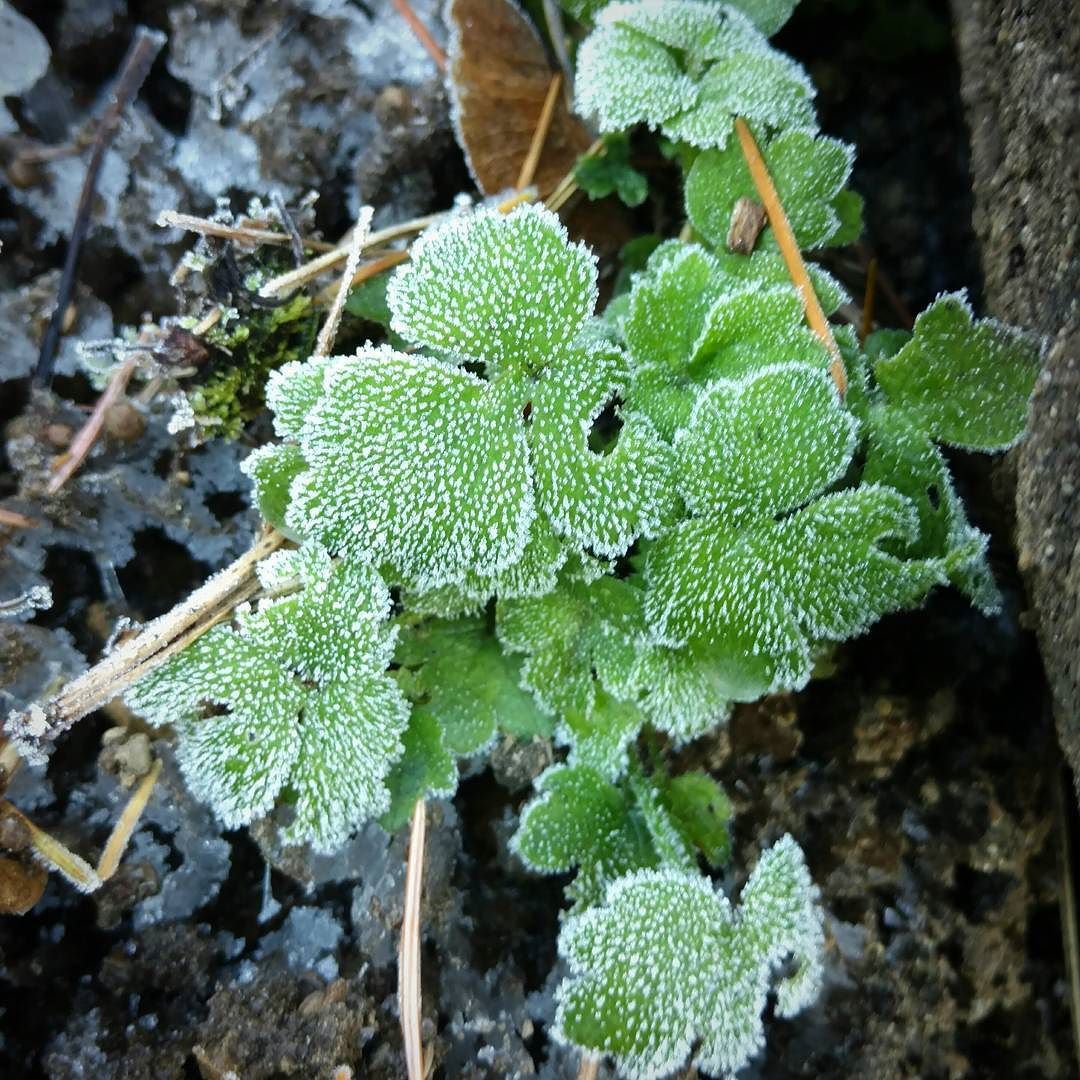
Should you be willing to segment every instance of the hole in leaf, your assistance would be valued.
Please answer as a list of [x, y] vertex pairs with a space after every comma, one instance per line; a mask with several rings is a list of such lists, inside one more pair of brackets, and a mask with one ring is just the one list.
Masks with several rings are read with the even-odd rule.
[[605, 456], [615, 448], [623, 423], [619, 411], [623, 403], [621, 397], [615, 395], [603, 408], [593, 421], [587, 442], [591, 452]]
[[932, 484], [927, 487], [927, 497], [933, 510], [938, 510], [941, 502], [939, 490], [937, 484]]
[[230, 711], [227, 706], [215, 701], [209, 700], [205, 700], [198, 703], [197, 714], [199, 720], [208, 720], [213, 718], [227, 716]]

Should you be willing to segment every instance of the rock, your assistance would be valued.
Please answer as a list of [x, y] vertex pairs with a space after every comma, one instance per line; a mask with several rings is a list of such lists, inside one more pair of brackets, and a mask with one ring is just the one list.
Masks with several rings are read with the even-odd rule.
[[971, 131], [975, 229], [981, 245], [987, 306], [994, 315], [1037, 331], [1046, 343], [1045, 366], [1030, 404], [1028, 433], [1018, 452], [1016, 504], [1020, 562], [1026, 576], [1062, 746], [1076, 778], [1080, 776], [1080, 479], [1080, 185], [1080, 160], [1076, 152], [1080, 131], [1080, 25], [1070, 4], [1032, 4], [1019, 0], [952, 0], [962, 75], [962, 92]]

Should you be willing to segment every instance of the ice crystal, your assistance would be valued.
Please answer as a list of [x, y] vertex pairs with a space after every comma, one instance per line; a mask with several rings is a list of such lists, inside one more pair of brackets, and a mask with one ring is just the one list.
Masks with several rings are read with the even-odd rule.
[[[861, 230], [861, 200], [845, 189], [854, 161], [854, 149], [839, 140], [818, 136], [809, 131], [792, 128], [781, 132], [764, 146], [762, 153], [800, 247], [810, 248], [853, 242]], [[722, 150], [708, 150], [698, 156], [687, 177], [685, 191], [687, 214], [696, 231], [716, 248], [723, 248], [728, 234], [733, 209], [737, 199], [759, 197], [740, 148], [734, 141]], [[775, 250], [776, 244], [771, 229], [767, 228], [758, 243]]]
[[603, 903], [569, 918], [560, 934], [559, 949], [570, 965], [570, 975], [557, 992], [556, 1037], [588, 1050], [613, 1055], [621, 1074], [633, 1080], [663, 1076], [682, 1066], [696, 1044], [695, 1065], [709, 1075], [729, 1075], [745, 1065], [764, 1046], [762, 1015], [772, 978], [790, 956], [796, 970], [776, 980], [776, 1013], [785, 1017], [797, 1013], [815, 998], [821, 986], [824, 939], [821, 914], [801, 850], [788, 835], [763, 854], [742, 892], [742, 905], [735, 911], [704, 877], [668, 868], [639, 870], [610, 885]]
[[916, 319], [913, 338], [893, 356], [879, 359], [873, 370], [889, 404], [902, 410], [935, 440], [970, 449], [995, 452], [1012, 446], [1023, 432], [1028, 402], [1039, 367], [1039, 352], [1030, 337], [991, 319], [975, 320], [964, 293], [943, 294]]
[[299, 592], [263, 601], [257, 609], [238, 613], [235, 624], [217, 626], [128, 691], [128, 704], [154, 724], [173, 724], [180, 736], [178, 760], [193, 794], [210, 804], [226, 826], [237, 827], [270, 810], [279, 796], [293, 804], [294, 820], [286, 835], [297, 841], [310, 840], [319, 850], [334, 850], [361, 822], [386, 810], [389, 798], [384, 779], [391, 764], [399, 755], [409, 707], [394, 682], [384, 673], [394, 648], [395, 633], [386, 622], [390, 595], [374, 571], [362, 564], [334, 563], [324, 550], [309, 544], [298, 551], [275, 554], [260, 567], [264, 586], [276, 591], [293, 584]]
[[[600, 13], [597, 27], [578, 51], [577, 110], [586, 115], [595, 115], [602, 132], [620, 132], [640, 123], [697, 147], [723, 147], [728, 141], [735, 115], [774, 129], [815, 126], [812, 84], [797, 63], [771, 48], [752, 20], [734, 7], [693, 0], [640, 0], [633, 3], [612, 3]], [[772, 29], [782, 21], [779, 11], [760, 12], [763, 24]]]

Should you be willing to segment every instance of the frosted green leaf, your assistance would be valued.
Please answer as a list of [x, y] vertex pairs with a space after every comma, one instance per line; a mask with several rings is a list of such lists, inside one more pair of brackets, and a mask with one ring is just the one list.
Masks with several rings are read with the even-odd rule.
[[638, 868], [656, 866], [657, 860], [645, 824], [628, 794], [605, 779], [599, 772], [582, 765], [574, 767], [555, 765], [544, 772], [535, 782], [537, 796], [525, 806], [510, 847], [530, 869], [546, 873], [563, 873], [579, 867], [579, 874], [570, 891], [581, 908], [600, 901], [607, 885], [621, 875]]
[[[791, 287], [791, 279], [781, 256], [777, 252], [755, 250], [749, 257], [724, 251], [713, 252], [713, 257], [721, 271], [728, 278], [727, 287], [729, 291], [735, 288], [737, 282], [753, 282], [765, 285]], [[849, 295], [834, 277], [810, 262], [807, 267], [812, 284], [825, 313], [832, 314], [844, 303], [850, 300]]]
[[611, 347], [573, 352], [550, 369], [534, 390], [529, 440], [533, 449], [537, 504], [557, 531], [575, 543], [603, 555], [619, 556], [641, 535], [652, 536], [672, 511], [670, 452], [645, 416], [625, 415], [614, 445], [605, 452], [591, 450], [589, 440], [593, 424], [606, 406], [624, 392], [628, 381], [625, 356]]
[[669, 118], [690, 108], [697, 98], [697, 89], [693, 81], [681, 71], [674, 57], [662, 44], [632, 29], [619, 25], [606, 25], [594, 30], [582, 45], [577, 55], [576, 92], [576, 111], [587, 117], [595, 117], [600, 131], [606, 133], [626, 131], [640, 122], [656, 130]]
[[614, 781], [626, 771], [628, 757], [627, 750], [637, 737], [645, 721], [641, 711], [632, 703], [615, 700], [602, 690], [597, 690], [594, 701], [588, 711], [571, 710], [566, 713], [556, 732], [560, 742], [571, 747], [568, 764], [588, 767]]
[[736, 51], [768, 50], [767, 42], [746, 16], [730, 7], [703, 3], [698, 0], [664, 0], [660, 2], [612, 3], [602, 11], [598, 21], [601, 26], [619, 25], [636, 31], [680, 53], [691, 73], [700, 70], [705, 62], [725, 57]]
[[606, 637], [612, 633], [634, 636], [644, 634], [640, 591], [627, 581], [604, 576], [588, 584], [566, 577], [554, 592], [544, 597], [500, 601], [497, 607], [497, 635], [506, 649], [527, 654], [522, 667], [522, 685], [531, 691], [541, 708], [550, 713], [589, 715], [595, 700], [593, 665], [597, 650], [606, 648]]
[[569, 346], [594, 310], [597, 294], [595, 257], [583, 243], [570, 243], [566, 230], [556, 215], [536, 205], [522, 205], [507, 215], [486, 209], [456, 216], [426, 231], [412, 248], [411, 262], [398, 269], [386, 296], [393, 314], [392, 328], [410, 342], [486, 365], [489, 376], [505, 371], [520, 375], [537, 373]]
[[697, 103], [684, 113], [664, 123], [664, 132], [669, 137], [703, 149], [729, 147], [731, 152], [741, 154], [737, 141], [731, 138], [734, 117], [739, 116], [754, 124], [773, 129], [796, 128], [817, 129], [813, 86], [800, 65], [779, 52], [766, 48], [759, 51], [746, 51], [724, 56], [713, 64], [699, 81]]
[[521, 558], [534, 514], [529, 462], [519, 407], [511, 394], [437, 360], [369, 348], [331, 368], [321, 397], [311, 410], [301, 433], [301, 450], [309, 468], [293, 482], [287, 524], [302, 535], [314, 537], [331, 550], [351, 558], [389, 564], [400, 578], [419, 590], [461, 581], [468, 572], [494, 576]]
[[895, 554], [911, 558], [946, 558], [948, 579], [969, 596], [978, 608], [989, 615], [1000, 608], [1001, 598], [986, 559], [987, 536], [969, 524], [962, 502], [955, 490], [947, 463], [933, 441], [902, 412], [879, 406], [868, 413], [866, 459], [862, 476], [863, 482], [889, 485], [913, 501], [919, 516], [919, 535], [910, 543], [898, 545]]
[[713, 514], [731, 520], [762, 514], [774, 515], [796, 507], [823, 491], [844, 474], [856, 445], [856, 421], [845, 411], [827, 371], [801, 364], [774, 364], [756, 371], [739, 381], [716, 380], [699, 395], [687, 426], [677, 434], [674, 442], [679, 490], [692, 514]]
[[249, 632], [242, 618], [236, 631], [224, 626], [215, 627], [177, 656], [128, 690], [125, 701], [154, 726], [176, 725], [180, 738], [176, 756], [190, 789], [196, 798], [210, 805], [226, 828], [236, 828], [270, 811], [297, 758], [300, 749], [299, 718], [305, 696], [302, 689]]
[[467, 573], [462, 583], [442, 586], [419, 593], [407, 590], [403, 592], [402, 603], [412, 613], [450, 618], [479, 613], [493, 596], [511, 598], [543, 596], [554, 590], [561, 570], [572, 552], [565, 541], [555, 535], [546, 517], [541, 516], [534, 519], [521, 557], [505, 570], [493, 576], [485, 576], [471, 572]]
[[383, 813], [389, 806], [389, 794], [384, 782], [389, 766], [402, 752], [400, 737], [408, 719], [408, 708], [392, 679], [380, 674], [329, 685], [320, 694], [311, 696], [305, 706], [300, 733], [302, 746], [286, 786], [294, 799], [294, 822], [282, 833], [287, 842], [301, 843], [309, 840], [316, 849], [329, 852], [340, 848], [359, 824]]
[[251, 478], [255, 502], [262, 517], [280, 531], [284, 531], [293, 539], [299, 538], [285, 523], [290, 497], [291, 484], [306, 467], [301, 451], [295, 443], [267, 444], [254, 450], [241, 464], [241, 470]]
[[714, 651], [702, 646], [676, 648], [652, 646], [638, 649], [635, 675], [641, 695], [637, 702], [653, 726], [667, 733], [679, 744], [697, 737], [726, 721], [731, 711], [730, 681], [722, 652], [713, 657]]
[[697, 1044], [696, 1065], [710, 1075], [730, 1075], [742, 1067], [764, 1046], [762, 1017], [771, 981], [790, 957], [796, 970], [776, 979], [777, 1013], [789, 1017], [810, 1003], [820, 991], [824, 942], [822, 917], [801, 850], [788, 835], [763, 854], [743, 891], [741, 908], [733, 912], [727, 899], [697, 874], [668, 869], [645, 869], [629, 874], [609, 887], [602, 904], [568, 918], [559, 937], [559, 950], [570, 966], [570, 975], [558, 988], [555, 1038], [598, 1054], [611, 1054], [621, 1075], [634, 1080], [664, 1076], [681, 1067]]
[[918, 517], [912, 502], [891, 488], [865, 484], [861, 487], [831, 494], [753, 536], [749, 544], [762, 559], [769, 559], [769, 573], [778, 591], [785, 595], [804, 630], [813, 638], [842, 641], [864, 631], [883, 614], [917, 604], [933, 586], [944, 583], [944, 566], [936, 559], [897, 559], [885, 547], [893, 541], [911, 541], [918, 535]]
[[768, 552], [763, 555], [751, 541], [753, 533], [730, 531], [715, 517], [686, 521], [657, 541], [647, 557], [645, 607], [647, 619], [662, 643], [678, 648], [691, 642], [694, 649], [708, 648], [714, 656], [713, 680], [718, 692], [729, 700], [750, 700], [783, 687], [801, 687], [810, 675], [810, 649], [786, 598], [773, 582]]
[[706, 859], [710, 866], [720, 867], [730, 859], [731, 843], [729, 824], [732, 814], [731, 804], [722, 787], [704, 772], [696, 771], [682, 774], [668, 780], [664, 786], [663, 795], [668, 811], [682, 833]]
[[692, 846], [673, 817], [652, 777], [646, 777], [638, 764], [634, 762], [630, 766], [628, 783], [649, 834], [652, 845], [661, 865], [691, 871], [697, 868], [696, 856]]
[[294, 820], [286, 835], [294, 841], [310, 841], [321, 850], [334, 850], [361, 822], [381, 814], [388, 805], [385, 777], [400, 750], [409, 707], [385, 669], [393, 652], [395, 631], [385, 622], [391, 600], [385, 586], [371, 566], [336, 562], [314, 544], [277, 553], [259, 566], [260, 582], [272, 595], [253, 610], [239, 609], [234, 625], [216, 627], [131, 688], [126, 695], [129, 705], [155, 725], [172, 724], [179, 733], [178, 760], [194, 795], [208, 802], [226, 826], [235, 827], [269, 811], [280, 796], [294, 803]]
[[428, 796], [451, 797], [457, 788], [458, 774], [456, 760], [443, 744], [442, 729], [437, 719], [429, 711], [414, 709], [402, 739], [404, 750], [385, 780], [390, 794], [390, 805], [380, 819], [380, 825], [389, 832], [396, 832], [408, 823], [417, 799]]
[[[855, 158], [851, 146], [804, 130], [785, 130], [765, 145], [762, 152], [800, 247], [812, 248], [839, 241], [835, 239], [843, 230], [842, 241], [859, 230], [855, 204], [844, 191]], [[709, 150], [699, 155], [686, 178], [685, 196], [687, 214], [696, 231], [717, 248], [725, 247], [734, 205], [739, 198], [759, 198], [739, 145], [734, 141], [723, 150]], [[775, 240], [768, 226], [759, 242], [775, 249]], [[845, 217], [843, 224], [836, 205], [842, 194]]]
[[828, 351], [806, 324], [802, 300], [791, 284], [768, 286], [755, 283], [735, 291], [725, 293], [711, 306], [690, 356], [691, 369], [698, 381], [718, 377], [735, 379], [762, 368], [791, 361], [801, 361], [826, 372], [829, 362]]
[[729, 5], [742, 11], [764, 35], [771, 36], [786, 24], [799, 0], [725, 0]]
[[717, 517], [687, 521], [655, 543], [646, 562], [645, 612], [661, 643], [709, 648], [715, 682], [732, 700], [750, 700], [770, 691], [801, 688], [810, 676], [813, 640], [843, 640], [861, 632], [886, 613], [915, 604], [944, 579], [944, 564], [938, 559], [900, 560], [882, 546], [897, 541], [910, 542], [918, 533], [917, 515], [910, 501], [889, 488], [869, 485], [826, 496], [784, 519], [732, 532]]
[[873, 371], [890, 404], [903, 410], [934, 439], [970, 450], [999, 451], [1010, 447], [1022, 436], [1029, 399], [1039, 370], [1040, 360], [1037, 347], [1030, 336], [990, 319], [975, 320], [964, 293], [943, 294], [916, 319], [913, 339], [891, 357], [878, 360]]
[[693, 352], [711, 306], [725, 292], [725, 284], [715, 260], [703, 249], [694, 245], [682, 245], [663, 253], [633, 285], [624, 326], [624, 333], [634, 361], [640, 365], [661, 365], [676, 371], [682, 369]]
[[292, 361], [271, 372], [267, 380], [266, 393], [267, 406], [273, 411], [275, 432], [282, 438], [298, 438], [301, 434], [307, 416], [322, 393], [325, 375], [329, 367], [335, 362], [334, 358], [313, 358], [303, 362]]
[[474, 755], [492, 742], [498, 728], [520, 737], [551, 733], [551, 722], [540, 714], [531, 696], [520, 688], [520, 660], [504, 655], [494, 637], [480, 619], [465, 618], [453, 620], [431, 620], [405, 630], [399, 638], [396, 661], [416, 674], [409, 691], [417, 705], [415, 711], [432, 715], [441, 727], [445, 747], [455, 755]]

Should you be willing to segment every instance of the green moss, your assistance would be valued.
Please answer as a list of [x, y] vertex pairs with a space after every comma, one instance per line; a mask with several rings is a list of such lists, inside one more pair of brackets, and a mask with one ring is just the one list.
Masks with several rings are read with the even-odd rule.
[[306, 359], [314, 346], [319, 320], [309, 296], [299, 295], [282, 306], [269, 309], [256, 309], [223, 328], [216, 328], [208, 333], [208, 341], [224, 354], [221, 362], [214, 364], [205, 382], [191, 389], [189, 399], [198, 423], [212, 434], [232, 439], [238, 437], [246, 423], [264, 407], [264, 389], [269, 372], [292, 360]]

